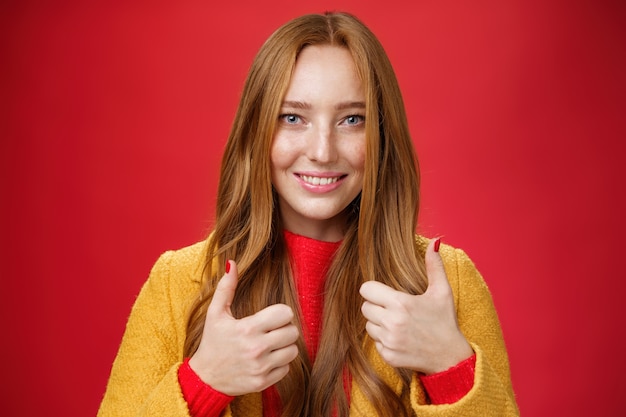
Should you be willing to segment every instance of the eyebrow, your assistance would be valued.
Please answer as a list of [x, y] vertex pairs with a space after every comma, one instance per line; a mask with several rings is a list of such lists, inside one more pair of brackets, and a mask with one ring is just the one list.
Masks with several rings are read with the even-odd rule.
[[[364, 102], [358, 101], [351, 101], [345, 102], [338, 103], [335, 107], [336, 110], [340, 110], [356, 108], [360, 108], [364, 109], [366, 106]], [[306, 102], [298, 101], [285, 101], [282, 103], [282, 107], [298, 109], [311, 109], [311, 104]]]

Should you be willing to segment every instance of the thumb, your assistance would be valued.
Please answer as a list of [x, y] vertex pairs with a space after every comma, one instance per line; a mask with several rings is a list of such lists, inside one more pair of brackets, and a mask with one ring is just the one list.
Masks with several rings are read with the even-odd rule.
[[232, 315], [230, 308], [231, 307], [238, 281], [238, 276], [236, 264], [233, 260], [228, 260], [226, 264], [226, 272], [217, 284], [213, 297], [208, 308], [207, 314], [219, 314], [225, 312], [229, 315]]
[[440, 255], [439, 250], [441, 238], [431, 239], [427, 247], [425, 257], [425, 263], [428, 280], [428, 286], [427, 291], [431, 291], [436, 287], [447, 284], [447, 276], [444, 267], [443, 261]]

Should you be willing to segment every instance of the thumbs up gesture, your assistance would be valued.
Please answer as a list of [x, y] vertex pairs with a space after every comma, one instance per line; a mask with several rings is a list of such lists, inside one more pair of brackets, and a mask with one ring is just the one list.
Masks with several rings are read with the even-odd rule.
[[407, 368], [428, 374], [444, 371], [472, 355], [473, 351], [458, 326], [452, 291], [448, 282], [441, 257], [438, 251], [439, 241], [431, 241], [427, 248], [425, 261], [428, 280], [428, 289], [422, 295], [413, 295], [395, 290], [379, 282], [369, 281], [361, 285], [360, 294], [366, 299], [361, 308], [363, 316], [367, 319], [366, 330], [373, 340], [380, 355], [390, 366]]
[[228, 395], [237, 396], [253, 392], [259, 392], [281, 380], [289, 372], [289, 363], [297, 357], [298, 349], [295, 343], [299, 336], [299, 331], [292, 321], [294, 314], [289, 306], [282, 304], [272, 305], [250, 316], [238, 320], [231, 314], [231, 306], [238, 280], [237, 269], [235, 261], [228, 261], [227, 272], [220, 280], [208, 308], [202, 338], [198, 349], [190, 359], [189, 364], [202, 380], [216, 390]]

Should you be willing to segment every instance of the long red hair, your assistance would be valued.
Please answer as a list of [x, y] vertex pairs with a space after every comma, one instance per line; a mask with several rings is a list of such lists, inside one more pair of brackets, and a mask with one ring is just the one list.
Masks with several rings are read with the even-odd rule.
[[348, 371], [382, 417], [407, 414], [404, 407], [411, 373], [398, 368], [404, 382], [404, 390], [399, 396], [373, 371], [363, 350], [366, 323], [359, 310], [363, 301], [359, 294], [359, 287], [365, 280], [376, 280], [414, 294], [421, 293], [427, 288], [422, 248], [417, 247], [415, 239], [419, 201], [419, 172], [400, 91], [393, 69], [383, 48], [372, 32], [355, 17], [344, 12], [301, 16], [280, 27], [263, 45], [254, 60], [246, 82], [222, 160], [216, 210], [216, 224], [206, 252], [206, 276], [201, 295], [192, 307], [188, 321], [184, 355], [190, 356], [197, 350], [202, 334], [207, 307], [227, 259], [235, 259], [238, 265], [239, 281], [232, 309], [236, 317], [246, 317], [272, 304], [283, 303], [299, 310], [270, 173], [270, 149], [281, 105], [300, 51], [309, 45], [331, 45], [343, 47], [350, 51], [366, 91], [366, 132], [367, 148], [362, 192], [347, 208], [347, 231], [327, 275], [326, 295], [320, 347], [315, 364], [310, 363], [303, 340], [299, 340], [300, 356], [291, 363], [288, 375], [276, 385], [283, 401], [283, 416], [330, 416], [335, 406], [341, 416], [347, 416], [349, 405], [343, 387], [343, 372]]

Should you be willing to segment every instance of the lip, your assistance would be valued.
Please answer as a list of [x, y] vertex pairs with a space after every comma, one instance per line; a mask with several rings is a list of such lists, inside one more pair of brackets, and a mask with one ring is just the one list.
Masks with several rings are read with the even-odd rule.
[[[318, 172], [298, 172], [294, 174], [296, 181], [306, 190], [313, 193], [327, 193], [339, 188], [347, 176], [345, 173], [337, 172], [326, 172], [322, 173]], [[320, 178], [322, 183], [315, 184], [305, 180], [304, 177], [310, 177], [307, 179], [316, 178]], [[328, 181], [331, 179], [337, 179], [334, 181]], [[327, 181], [330, 182], [323, 183]]]

